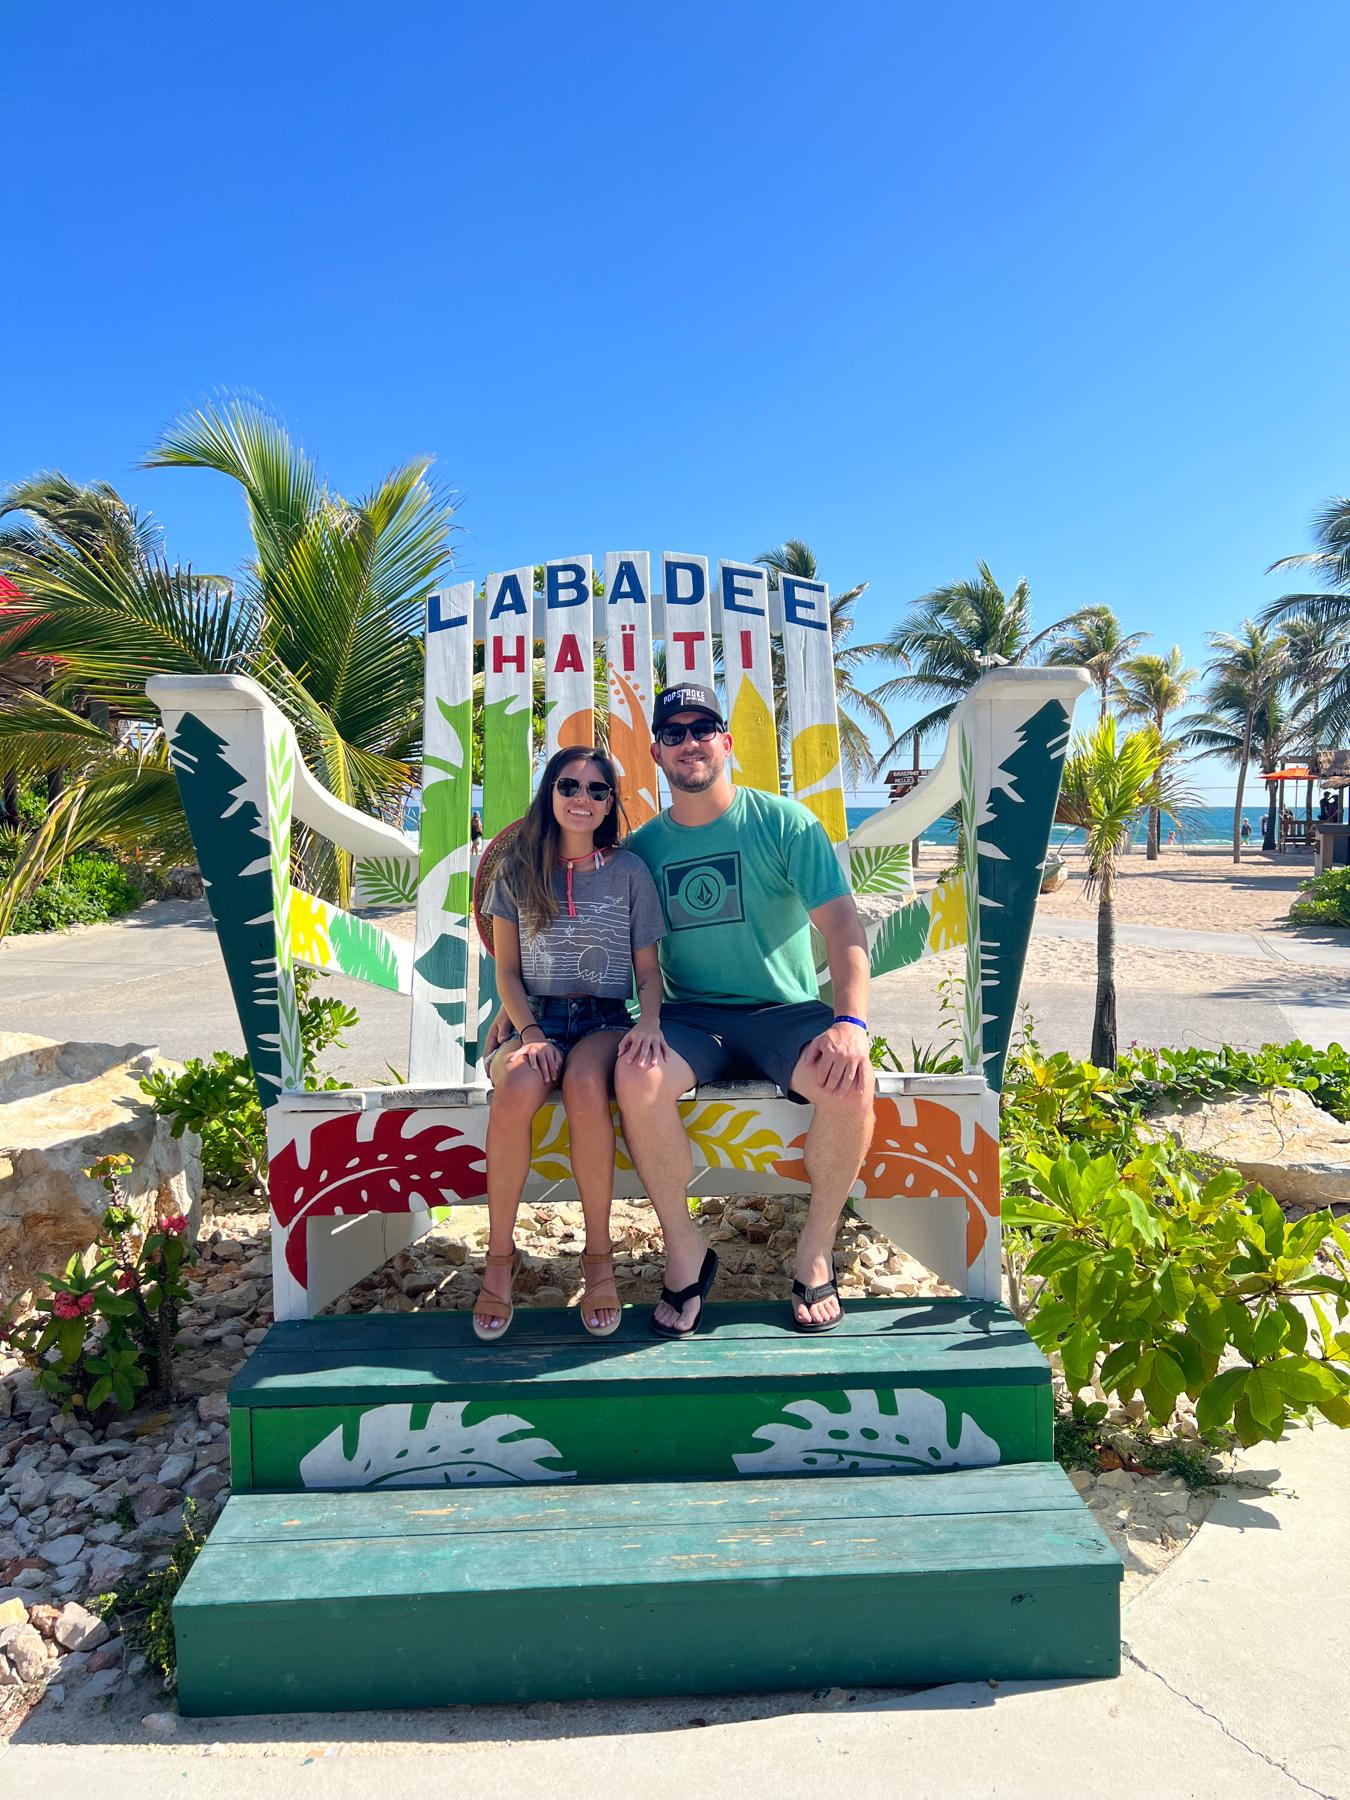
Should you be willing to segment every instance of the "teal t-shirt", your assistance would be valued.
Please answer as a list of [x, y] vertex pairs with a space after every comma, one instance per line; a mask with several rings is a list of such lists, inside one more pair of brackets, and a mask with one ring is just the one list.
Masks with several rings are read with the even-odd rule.
[[793, 800], [741, 786], [730, 808], [714, 822], [698, 826], [679, 826], [666, 811], [646, 823], [626, 842], [652, 872], [668, 928], [658, 948], [666, 993], [669, 999], [736, 1005], [803, 1002], [819, 998], [807, 912], [849, 891], [847, 880], [822, 825], [806, 807]]

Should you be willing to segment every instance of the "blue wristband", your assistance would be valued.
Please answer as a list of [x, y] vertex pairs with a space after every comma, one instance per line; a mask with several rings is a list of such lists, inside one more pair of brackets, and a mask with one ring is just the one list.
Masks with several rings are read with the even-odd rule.
[[869, 1028], [866, 1021], [851, 1015], [836, 1015], [833, 1020], [833, 1024], [847, 1023], [858, 1027], [866, 1033]]

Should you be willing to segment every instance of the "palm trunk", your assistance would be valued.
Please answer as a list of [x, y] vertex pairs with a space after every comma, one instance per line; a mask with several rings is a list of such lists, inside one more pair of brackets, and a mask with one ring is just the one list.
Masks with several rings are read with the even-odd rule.
[[1262, 848], [1264, 853], [1274, 852], [1278, 847], [1278, 814], [1277, 783], [1267, 780], [1268, 804], [1266, 818], [1266, 829], [1263, 837]]
[[1233, 860], [1235, 864], [1241, 862], [1241, 819], [1246, 775], [1250, 757], [1252, 726], [1252, 716], [1248, 714], [1244, 726], [1242, 756], [1238, 770], [1238, 778], [1233, 823]]
[[3, 815], [5, 824], [17, 832], [20, 828], [19, 795], [17, 774], [6, 774], [3, 779]]
[[1114, 922], [1114, 870], [1108, 866], [1103, 875], [1097, 922], [1097, 980], [1091, 1050], [1091, 1061], [1100, 1067], [1115, 1069], [1118, 1055], [1117, 996], [1114, 959], [1115, 947]]
[[1160, 808], [1154, 806], [1149, 808], [1148, 819], [1148, 835], [1146, 859], [1150, 861], [1158, 861], [1160, 852], [1160, 827], [1161, 813]]

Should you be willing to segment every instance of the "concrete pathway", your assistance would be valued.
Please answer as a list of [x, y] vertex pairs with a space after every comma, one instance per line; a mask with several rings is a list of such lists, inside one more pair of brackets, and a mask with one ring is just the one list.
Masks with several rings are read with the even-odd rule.
[[1113, 1682], [947, 1686], [862, 1705], [838, 1689], [791, 1713], [716, 1723], [724, 1701], [448, 1710], [434, 1713], [179, 1723], [185, 1742], [133, 1743], [95, 1717], [81, 1728], [72, 1712], [35, 1715], [0, 1754], [0, 1788], [9, 1800], [44, 1800], [96, 1790], [102, 1800], [140, 1800], [149, 1790], [199, 1800], [308, 1795], [361, 1800], [373, 1789], [392, 1800], [450, 1786], [484, 1800], [548, 1800], [579, 1794], [685, 1793], [776, 1800], [841, 1791], [859, 1800], [1072, 1800], [1138, 1800], [1142, 1794], [1176, 1800], [1294, 1800], [1301, 1795], [1350, 1800], [1350, 1712], [1344, 1694], [1350, 1659], [1350, 1561], [1344, 1553], [1350, 1434], [1325, 1426], [1249, 1456], [1258, 1486], [1226, 1489], [1193, 1542], [1124, 1612], [1125, 1672]]
[[[156, 1044], [172, 1059], [243, 1047], [210, 916], [204, 902], [168, 902], [146, 907], [122, 922], [73, 932], [0, 941], [0, 1029], [103, 1042]], [[1350, 943], [1314, 929], [1262, 932], [1210, 933], [1127, 925], [1119, 927], [1120, 942], [1232, 958], [1234, 977], [1213, 994], [1123, 987], [1119, 1002], [1121, 1043], [1252, 1047], [1298, 1037], [1322, 1049], [1335, 1040], [1350, 1045]], [[341, 1078], [358, 1082], [390, 1079], [389, 1070], [406, 1070], [410, 1002], [404, 997], [333, 977], [324, 990], [355, 1006], [362, 1022], [348, 1049], [331, 1052], [326, 1065]], [[876, 982], [872, 1007], [874, 1025], [907, 1053], [910, 1039], [929, 1044], [945, 1033], [935, 984], [898, 975]], [[1088, 982], [1028, 981], [1022, 994], [1044, 1044], [1086, 1055], [1091, 1037], [1092, 991]], [[1038, 918], [1037, 937], [1082, 940], [1096, 937], [1093, 921]], [[1259, 979], [1243, 974], [1256, 963], [1264, 966]]]

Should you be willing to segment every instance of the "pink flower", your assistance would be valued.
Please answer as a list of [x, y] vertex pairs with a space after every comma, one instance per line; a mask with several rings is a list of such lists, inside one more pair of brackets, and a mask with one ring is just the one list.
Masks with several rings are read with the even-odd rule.
[[133, 1270], [124, 1270], [119, 1273], [115, 1286], [117, 1292], [125, 1292], [138, 1286], [138, 1276]]
[[53, 1315], [62, 1320], [71, 1320], [79, 1317], [81, 1312], [80, 1303], [74, 1295], [62, 1291], [54, 1297], [52, 1304]]
[[160, 1222], [160, 1231], [178, 1236], [184, 1235], [188, 1228], [188, 1220], [183, 1214], [175, 1214], [167, 1217]]
[[96, 1298], [95, 1294], [91, 1291], [80, 1296], [77, 1303], [79, 1313], [86, 1314], [92, 1310], [95, 1304]]

